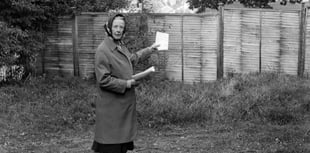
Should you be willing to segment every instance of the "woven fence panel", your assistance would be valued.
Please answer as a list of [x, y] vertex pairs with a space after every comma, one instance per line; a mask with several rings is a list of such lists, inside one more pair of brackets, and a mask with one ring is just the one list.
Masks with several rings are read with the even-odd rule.
[[261, 30], [261, 35], [262, 33], [261, 42], [261, 61], [261, 69], [262, 67], [261, 71], [279, 71], [280, 67], [280, 49], [281, 33], [281, 14], [280, 12], [272, 11], [262, 11], [261, 18], [262, 16], [261, 23], [262, 21]]
[[255, 72], [259, 71], [259, 39], [260, 22], [259, 17], [260, 19], [260, 15], [259, 11], [246, 10], [242, 10], [244, 11], [241, 11], [241, 59], [241, 72], [244, 73]]
[[89, 78], [94, 76], [94, 57], [96, 50], [98, 46], [102, 41], [105, 35], [104, 31], [103, 26], [108, 17], [107, 15], [97, 14], [84, 14], [79, 16], [78, 15], [78, 20], [77, 24], [78, 28], [78, 47], [77, 47], [79, 55], [79, 68], [80, 76], [84, 78]]
[[201, 32], [202, 24], [202, 20], [200, 16], [184, 16], [183, 30], [183, 34], [184, 60], [184, 81], [187, 82], [197, 82], [201, 81], [201, 77], [202, 73], [201, 74], [202, 62], [202, 36]]
[[224, 64], [223, 62], [224, 68], [224, 75], [226, 75], [229, 73], [241, 72], [241, 10], [225, 10], [224, 15], [224, 45], [223, 43], [224, 51]]
[[260, 11], [228, 9], [224, 11], [224, 74], [227, 75], [227, 73], [244, 73], [255, 72], [259, 71], [259, 55], [260, 33]]
[[165, 32], [169, 34], [169, 46], [167, 51], [163, 51], [161, 52], [166, 62], [164, 63], [163, 63], [165, 68], [164, 69], [165, 72], [167, 77], [172, 80], [182, 80], [182, 49], [181, 51], [182, 43], [182, 39], [181, 41], [182, 33], [182, 17], [180, 16], [167, 15], [165, 18], [164, 28], [163, 32]]
[[73, 64], [72, 60], [73, 56], [72, 41], [72, 21], [71, 17], [65, 17], [61, 18], [58, 24], [54, 24], [50, 26], [50, 29], [47, 35], [46, 49], [43, 54], [43, 58], [44, 72], [48, 74], [56, 74], [62, 76], [72, 76], [73, 74]]
[[[151, 14], [153, 15], [148, 15], [146, 19], [147, 27], [148, 28], [146, 32], [147, 32], [146, 35], [148, 39], [149, 45], [155, 43], [156, 31], [166, 32], [165, 31], [165, 25], [166, 17], [163, 15], [155, 14]], [[167, 58], [165, 57], [169, 54], [166, 53], [170, 50], [165, 50], [161, 51], [157, 51], [156, 53], [152, 54], [149, 60], [154, 67], [155, 65], [156, 73], [161, 73], [161, 75], [167, 75], [166, 70], [165, 63], [167, 63]], [[168, 49], [171, 49], [171, 47], [169, 46], [170, 48]]]
[[217, 70], [217, 60], [218, 42], [218, 38], [219, 24], [218, 20], [219, 16], [217, 15], [212, 14], [208, 15], [202, 16], [201, 21], [202, 19], [201, 35], [202, 39], [201, 40], [201, 50], [202, 54], [201, 57], [202, 61], [201, 76], [201, 80], [204, 81], [216, 80]]
[[261, 71], [283, 72], [283, 73], [296, 75], [298, 68], [299, 35], [300, 35], [299, 31], [300, 19], [298, 11], [288, 11], [290, 12], [263, 10], [252, 10], [246, 9], [242, 10], [232, 9], [227, 9], [224, 13], [224, 74], [231, 72], [245, 73], [252, 72], [258, 72], [261, 64]]
[[280, 62], [281, 72], [283, 72], [289, 74], [295, 75], [297, 74], [298, 66], [298, 55], [300, 40], [300, 32], [299, 28], [300, 22], [300, 17], [299, 12], [282, 12], [281, 15], [281, 46], [280, 51], [281, 49], [280, 56]]
[[183, 37], [184, 59], [184, 82], [199, 82], [212, 80], [216, 80], [216, 65], [217, 67], [216, 61], [218, 46], [217, 42], [218, 38], [218, 16], [213, 14], [211, 15], [196, 16], [192, 15], [184, 16], [183, 21], [184, 19], [183, 26]]
[[[224, 75], [230, 72], [245, 73], [254, 72], [258, 72], [261, 64], [261, 71], [273, 71], [296, 75], [298, 68], [298, 54], [300, 42], [300, 16], [299, 11], [278, 11], [255, 9], [224, 9], [224, 38], [223, 42], [224, 56]], [[212, 80], [216, 80], [217, 64], [217, 53], [219, 49], [219, 14], [148, 14], [144, 16], [140, 14], [130, 14], [128, 17], [131, 27], [126, 36], [128, 39], [127, 43], [132, 44], [139, 42], [147, 37], [146, 41], [139, 44], [141, 46], [130, 46], [138, 48], [145, 47], [156, 41], [155, 40], [156, 31], [165, 32], [169, 34], [169, 49], [164, 51], [160, 51], [153, 56], [157, 61], [155, 65], [159, 71], [164, 73], [170, 80], [182, 80], [184, 77], [184, 82], [198, 82]], [[47, 47], [43, 56], [43, 62], [45, 72], [50, 73], [56, 73], [64, 76], [73, 75], [73, 34], [72, 29], [74, 20], [70, 17], [63, 17], [58, 24], [52, 25], [48, 36]], [[81, 77], [90, 77], [94, 76], [94, 56], [96, 48], [103, 40], [106, 36], [103, 27], [109, 16], [108, 14], [102, 13], [85, 13], [77, 16], [77, 26], [78, 30], [77, 37], [78, 66]], [[309, 31], [310, 27], [307, 23], [305, 66], [305, 73], [310, 74], [310, 54], [309, 50], [310, 44]]]
[[[155, 42], [155, 38], [156, 34], [157, 31], [166, 32], [166, 28], [165, 24], [166, 20], [166, 15], [154, 14], [150, 15], [149, 14], [147, 22], [148, 26], [148, 35], [149, 39], [151, 42]], [[176, 22], [178, 21], [173, 21], [176, 20], [175, 18], [172, 22]], [[179, 24], [181, 23], [177, 23], [175, 24]], [[170, 45], [169, 48], [170, 50]], [[169, 25], [168, 26], [169, 28]]]

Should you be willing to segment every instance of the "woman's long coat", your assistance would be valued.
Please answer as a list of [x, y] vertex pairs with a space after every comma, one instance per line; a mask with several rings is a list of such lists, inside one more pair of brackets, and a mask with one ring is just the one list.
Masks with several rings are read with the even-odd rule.
[[129, 142], [134, 140], [136, 136], [137, 130], [136, 101], [135, 88], [127, 88], [127, 80], [131, 80], [133, 73], [133, 65], [140, 59], [145, 58], [153, 51], [150, 49], [144, 49], [135, 53], [130, 53], [124, 45], [117, 46], [112, 39], [106, 38], [99, 46], [96, 51], [95, 58], [95, 70], [98, 87], [98, 95], [96, 101], [96, 114], [95, 137], [95, 141], [104, 144], [116, 144]]

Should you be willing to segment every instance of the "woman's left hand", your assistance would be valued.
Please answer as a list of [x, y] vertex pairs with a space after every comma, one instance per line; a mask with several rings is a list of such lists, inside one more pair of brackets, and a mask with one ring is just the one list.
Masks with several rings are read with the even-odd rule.
[[161, 44], [157, 44], [155, 43], [151, 45], [150, 48], [152, 50], [157, 50], [157, 49], [160, 45]]

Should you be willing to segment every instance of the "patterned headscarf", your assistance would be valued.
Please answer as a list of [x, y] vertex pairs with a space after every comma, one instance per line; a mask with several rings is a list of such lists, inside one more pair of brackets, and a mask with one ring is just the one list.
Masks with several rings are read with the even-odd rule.
[[104, 28], [107, 33], [107, 35], [115, 40], [117, 40], [113, 37], [112, 32], [112, 27], [113, 21], [114, 21], [116, 17], [122, 17], [125, 23], [124, 32], [123, 30], [122, 39], [123, 37], [126, 32], [126, 26], [127, 24], [125, 16], [122, 14], [117, 14], [109, 18], [108, 22], [104, 25]]

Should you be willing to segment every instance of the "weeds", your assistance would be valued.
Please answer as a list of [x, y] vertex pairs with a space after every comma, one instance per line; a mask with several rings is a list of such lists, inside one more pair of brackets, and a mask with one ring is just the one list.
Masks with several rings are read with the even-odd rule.
[[92, 83], [81, 80], [77, 78], [72, 78], [68, 79], [58, 78], [49, 79], [45, 78], [31, 78], [33, 79], [22, 86], [17, 85], [0, 88], [1, 98], [0, 96], [1, 105], [4, 105], [0, 109], [0, 114], [4, 115], [7, 119], [12, 121], [16, 124], [18, 124], [22, 127], [26, 127], [30, 130], [37, 131], [58, 131], [70, 128], [71, 129], [82, 129], [94, 123], [94, 111], [91, 105], [95, 96], [95, 92]]
[[[142, 81], [137, 88], [137, 106], [139, 123], [143, 126], [152, 127], [156, 127], [167, 124], [206, 123], [228, 122], [235, 121], [256, 121], [269, 123], [279, 125], [283, 125], [301, 121], [309, 110], [310, 102], [309, 94], [310, 89], [309, 80], [299, 78], [275, 73], [263, 73], [259, 74], [236, 75], [233, 77], [222, 80], [207, 83], [185, 84], [158, 78], [152, 78]], [[32, 130], [57, 131], [68, 129], [74, 129], [81, 130], [93, 125], [95, 113], [94, 112], [96, 93], [96, 89], [94, 81], [87, 81], [76, 78], [65, 79], [63, 78], [42, 78], [33, 78], [23, 85], [13, 85], [0, 88], [0, 115], [7, 120], [13, 121], [17, 125], [24, 126]]]
[[269, 122], [281, 125], [290, 123], [296, 121], [301, 120], [308, 107], [303, 107], [309, 105], [309, 96], [308, 98], [310, 85], [306, 83], [310, 81], [291, 76], [272, 73], [263, 73], [261, 74], [256, 74], [238, 75], [232, 78], [227, 79], [210, 83], [202, 83], [190, 85], [177, 82], [164, 81], [156, 79], [144, 82], [138, 89], [138, 109], [140, 113], [140, 121], [147, 124], [152, 123], [154, 126], [164, 124], [180, 124], [190, 122], [216, 122], [239, 121], [245, 120], [250, 121]]

